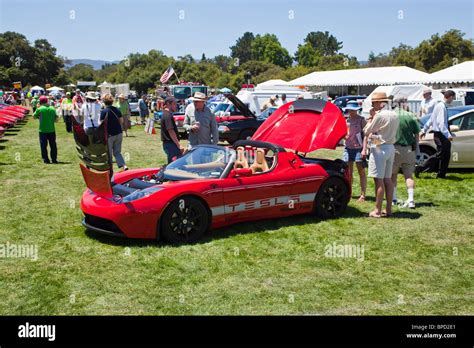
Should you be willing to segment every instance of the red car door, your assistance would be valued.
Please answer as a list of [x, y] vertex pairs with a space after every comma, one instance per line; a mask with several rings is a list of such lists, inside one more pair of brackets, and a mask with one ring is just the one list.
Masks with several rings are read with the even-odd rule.
[[223, 186], [224, 212], [227, 221], [244, 220], [253, 220], [257, 218], [266, 218], [281, 215], [288, 207], [290, 186], [288, 180], [281, 175], [269, 173], [256, 174], [246, 177], [237, 177], [224, 179]]

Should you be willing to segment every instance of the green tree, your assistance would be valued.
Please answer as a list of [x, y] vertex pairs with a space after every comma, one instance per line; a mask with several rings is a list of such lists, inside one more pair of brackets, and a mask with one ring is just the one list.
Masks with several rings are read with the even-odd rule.
[[79, 80], [90, 81], [94, 81], [95, 79], [93, 66], [88, 64], [81, 63], [71, 67], [68, 71], [68, 73], [72, 81], [75, 83]]
[[304, 40], [304, 43], [309, 45], [317, 51], [318, 55], [325, 56], [331, 56], [336, 55], [343, 46], [341, 41], [340, 43], [337, 39], [327, 31], [323, 32], [319, 31], [315, 32], [309, 32]]
[[284, 68], [291, 66], [292, 61], [291, 57], [286, 49], [282, 47], [276, 35], [272, 34], [266, 34], [264, 35], [257, 35], [251, 45], [252, 51], [252, 56], [254, 60], [269, 62]]
[[244, 63], [252, 59], [253, 59], [252, 52], [252, 45], [255, 38], [252, 32], [245, 32], [242, 37], [238, 38], [235, 45], [230, 47], [231, 53], [231, 57], [239, 60], [239, 65]]

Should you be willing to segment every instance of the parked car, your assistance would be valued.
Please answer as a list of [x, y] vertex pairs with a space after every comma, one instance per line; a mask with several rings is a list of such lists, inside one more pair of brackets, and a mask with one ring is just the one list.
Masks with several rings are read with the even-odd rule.
[[347, 131], [346, 122], [338, 108], [332, 104], [321, 100], [299, 100], [281, 107], [268, 118], [251, 140], [246, 140], [235, 143], [233, 148], [214, 145], [201, 145], [197, 146], [175, 161], [161, 168], [144, 168], [114, 173], [107, 149], [107, 142], [104, 122], [98, 128], [97, 133], [88, 135], [73, 118], [76, 147], [83, 162], [80, 166], [87, 188], [83, 194], [80, 207], [85, 216], [82, 224], [90, 230], [111, 235], [131, 238], [162, 239], [174, 244], [198, 242], [210, 228], [218, 228], [237, 223], [302, 214], [314, 214], [322, 218], [336, 218], [344, 214], [351, 195], [351, 180], [347, 165], [341, 160], [327, 160], [307, 157], [300, 154], [312, 152], [320, 148], [334, 148]]
[[128, 98], [128, 102], [130, 107], [131, 115], [139, 115], [138, 97], [134, 96]]
[[[474, 106], [462, 106], [460, 107], [448, 108], [449, 121], [448, 122], [450, 130], [454, 135], [451, 148], [451, 158], [449, 168], [474, 168]], [[427, 133], [424, 139], [420, 140], [420, 148], [421, 160], [425, 160], [430, 156], [436, 153], [436, 146], [433, 139], [433, 134]], [[423, 125], [428, 121], [429, 117], [424, 116], [419, 122], [424, 122]]]
[[219, 136], [220, 140], [225, 141], [232, 145], [234, 143], [239, 140], [244, 140], [252, 137], [255, 132], [259, 127], [273, 112], [277, 110], [277, 107], [271, 107], [267, 109], [256, 118], [250, 117], [244, 120], [232, 121], [223, 122], [219, 127]]
[[[232, 103], [231, 105], [235, 108], [233, 114], [228, 115], [224, 115], [219, 113], [215, 116], [218, 124], [225, 122], [231, 121], [244, 120], [250, 118], [255, 118], [254, 113], [249, 110], [249, 109], [239, 98], [232, 94], [226, 94], [227, 99]], [[174, 115], [174, 119], [181, 137], [186, 137], [186, 131], [183, 126], [185, 117], [184, 112], [177, 114], [176, 112]], [[228, 106], [225, 108], [229, 108]]]
[[350, 95], [346, 96], [342, 96], [337, 98], [333, 101], [334, 105], [338, 106], [341, 110], [346, 107], [348, 102], [354, 100], [360, 102], [359, 104], [362, 104], [362, 101], [368, 96], [353, 95]]

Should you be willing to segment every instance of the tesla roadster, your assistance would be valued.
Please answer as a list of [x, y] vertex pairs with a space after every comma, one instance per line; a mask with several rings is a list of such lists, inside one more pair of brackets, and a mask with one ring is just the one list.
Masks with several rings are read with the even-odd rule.
[[114, 174], [107, 148], [105, 123], [101, 124], [94, 134], [85, 134], [81, 125], [74, 120], [74, 135], [79, 156], [83, 162], [80, 166], [87, 188], [81, 200], [81, 208], [85, 216], [82, 224], [88, 229], [107, 234], [132, 238], [162, 238], [171, 243], [192, 243], [200, 239], [208, 229], [254, 220], [282, 217], [298, 214], [313, 213], [322, 218], [333, 218], [343, 215], [351, 195], [351, 184], [346, 165], [340, 160], [308, 158], [305, 154], [320, 148], [334, 149], [345, 134], [347, 129], [345, 120], [337, 106], [320, 100], [301, 100], [286, 104], [273, 113], [260, 127], [251, 139], [238, 141], [231, 147], [212, 145], [200, 145], [187, 152], [184, 156], [164, 167], [130, 170]]

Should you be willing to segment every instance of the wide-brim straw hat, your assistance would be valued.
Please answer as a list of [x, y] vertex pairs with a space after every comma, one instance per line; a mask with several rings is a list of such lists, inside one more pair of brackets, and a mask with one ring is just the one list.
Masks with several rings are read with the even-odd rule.
[[85, 97], [86, 99], [90, 99], [97, 100], [98, 98], [98, 97], [95, 92], [87, 92]]
[[205, 103], [206, 99], [206, 95], [204, 93], [200, 92], [196, 92], [193, 97], [190, 98], [190, 100], [195, 101], [204, 101]]
[[371, 99], [372, 102], [379, 101], [388, 101], [390, 100], [385, 92], [376, 92], [372, 94]]

